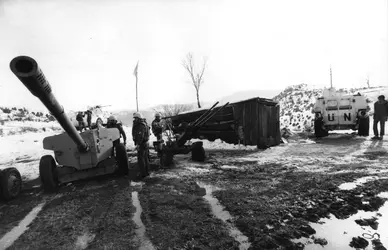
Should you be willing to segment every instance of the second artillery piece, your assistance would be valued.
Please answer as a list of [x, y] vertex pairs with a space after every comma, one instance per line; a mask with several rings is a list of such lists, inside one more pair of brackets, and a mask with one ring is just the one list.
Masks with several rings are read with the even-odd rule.
[[[196, 132], [218, 113], [224, 109], [229, 103], [229, 102], [219, 108], [215, 108], [219, 102], [216, 102], [212, 107], [202, 114], [199, 118], [194, 121], [190, 123], [184, 123], [177, 127], [172, 127], [166, 120], [167, 126], [167, 130], [173, 133], [173, 136], [168, 136], [168, 140], [165, 142], [162, 140], [155, 141], [153, 144], [155, 151], [157, 152], [160, 159], [160, 166], [170, 166], [173, 162], [173, 156], [177, 154], [187, 154], [191, 152], [193, 161], [203, 162], [205, 159], [205, 151], [203, 147], [203, 142], [200, 141], [187, 145], [187, 142], [191, 140], [195, 136]], [[170, 117], [164, 117], [165, 120]]]
[[53, 94], [51, 87], [37, 63], [34, 59], [26, 56], [20, 56], [14, 58], [10, 63], [11, 70], [30, 92], [42, 102], [66, 132], [56, 135], [47, 137], [43, 139], [43, 149], [54, 151], [54, 157], [51, 155], [45, 155], [40, 159], [39, 168], [40, 179], [46, 191], [52, 191], [57, 189], [60, 183], [64, 183], [95, 176], [107, 174], [115, 172], [122, 174], [128, 174], [128, 158], [125, 146], [119, 143], [120, 135], [118, 128], [97, 128], [78, 133], [75, 127], [64, 111], [63, 107], [59, 103]]

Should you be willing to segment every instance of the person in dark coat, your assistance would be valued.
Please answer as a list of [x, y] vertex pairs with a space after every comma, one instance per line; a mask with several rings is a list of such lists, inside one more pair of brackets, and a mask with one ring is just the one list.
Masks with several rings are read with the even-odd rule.
[[162, 140], [162, 136], [163, 128], [161, 121], [161, 116], [158, 112], [156, 115], [155, 113], [155, 118], [152, 122], [151, 125], [153, 134], [154, 134], [158, 141]]
[[84, 112], [78, 112], [77, 116], [76, 114], [76, 119], [78, 122], [78, 130], [81, 132], [84, 130], [82, 129], [86, 129], [86, 125], [84, 121], [85, 114], [84, 113]]
[[140, 177], [143, 178], [149, 175], [149, 146], [148, 144], [150, 132], [149, 134], [149, 127], [146, 121], [142, 117], [141, 113], [137, 112], [136, 111], [133, 115], [134, 121], [133, 120], [132, 134], [133, 140], [136, 147], [137, 153], [138, 164], [140, 172]]
[[[371, 139], [377, 139], [382, 140], [385, 133], [385, 122], [387, 121], [388, 113], [388, 103], [385, 99], [385, 95], [381, 95], [378, 97], [378, 101], [374, 103], [374, 113], [373, 117], [374, 121], [373, 126], [374, 135], [376, 135]], [[378, 126], [377, 128], [378, 123], [380, 123], [380, 138], [379, 135]]]
[[114, 141], [113, 143], [114, 145], [118, 143], [120, 143], [120, 139], [122, 136], [124, 141], [123, 144], [126, 145], [126, 136], [125, 131], [124, 131], [122, 126], [121, 123], [118, 123], [116, 118], [113, 115], [109, 117], [106, 126], [106, 128], [117, 128], [119, 130], [120, 134], [120, 138]]
[[92, 121], [92, 112], [91, 110], [87, 110], [86, 112], [85, 110], [85, 113], [87, 117], [87, 126], [90, 130], [92, 125], [91, 119]]

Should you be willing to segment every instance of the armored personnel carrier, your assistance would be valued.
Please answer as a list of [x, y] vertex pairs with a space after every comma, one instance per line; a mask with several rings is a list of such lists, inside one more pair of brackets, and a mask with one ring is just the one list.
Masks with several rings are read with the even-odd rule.
[[323, 90], [323, 96], [318, 98], [313, 108], [313, 113], [315, 114], [314, 125], [315, 133], [316, 137], [323, 137], [328, 135], [328, 131], [337, 130], [358, 130], [358, 135], [365, 136], [369, 135], [369, 114], [370, 108], [368, 105], [366, 97], [359, 93], [354, 95], [344, 93], [333, 88]]

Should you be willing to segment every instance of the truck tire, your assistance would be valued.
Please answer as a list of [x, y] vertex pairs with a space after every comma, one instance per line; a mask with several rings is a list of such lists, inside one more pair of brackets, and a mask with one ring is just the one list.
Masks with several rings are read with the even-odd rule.
[[43, 185], [44, 190], [47, 192], [54, 192], [58, 190], [59, 184], [57, 169], [57, 165], [54, 159], [51, 155], [46, 155], [42, 157], [41, 157], [39, 165], [40, 178]]
[[369, 136], [369, 133], [370, 121], [369, 117], [360, 117], [359, 121], [358, 134], [360, 136]]
[[118, 168], [117, 173], [121, 175], [127, 175], [129, 171], [129, 167], [128, 156], [126, 151], [126, 147], [123, 144], [119, 143], [121, 144], [117, 144], [114, 146], [115, 154], [115, 160], [116, 158]]
[[0, 195], [3, 199], [7, 201], [16, 198], [20, 193], [22, 189], [22, 179], [20, 174], [18, 170], [17, 169], [12, 167], [13, 168], [7, 168], [0, 172]]
[[318, 138], [324, 137], [328, 136], [328, 132], [326, 130], [322, 129], [322, 120], [314, 120], [314, 128], [315, 136]]

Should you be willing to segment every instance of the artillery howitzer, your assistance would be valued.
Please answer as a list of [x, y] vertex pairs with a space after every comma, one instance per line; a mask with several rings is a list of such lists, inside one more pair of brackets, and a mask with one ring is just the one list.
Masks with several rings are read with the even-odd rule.
[[[203, 147], [203, 142], [199, 141], [194, 143], [190, 145], [185, 144], [192, 139], [195, 135], [197, 131], [219, 112], [223, 110], [229, 103], [229, 102], [220, 108], [215, 109], [219, 102], [216, 102], [212, 107], [205, 112], [197, 119], [189, 124], [185, 123], [177, 127], [173, 127], [166, 121], [168, 126], [167, 130], [170, 130], [173, 134], [172, 136], [168, 136], [168, 139], [165, 143], [163, 140], [155, 141], [153, 145], [160, 159], [160, 164], [163, 166], [170, 166], [173, 161], [173, 156], [177, 154], [187, 154], [191, 152], [193, 161], [203, 162], [205, 159], [205, 151]], [[166, 117], [162, 119], [170, 118], [171, 117]]]
[[41, 180], [45, 190], [49, 191], [56, 190], [60, 183], [63, 183], [115, 172], [122, 174], [128, 173], [128, 159], [125, 146], [119, 143], [120, 135], [118, 128], [98, 128], [79, 133], [74, 126], [53, 94], [49, 83], [35, 60], [26, 56], [14, 57], [10, 64], [11, 70], [32, 94], [41, 100], [41, 101], [55, 118], [66, 132], [56, 135], [47, 137], [43, 139], [43, 148], [47, 150], [53, 150], [55, 157], [48, 155], [41, 157], [39, 165], [39, 171]]

